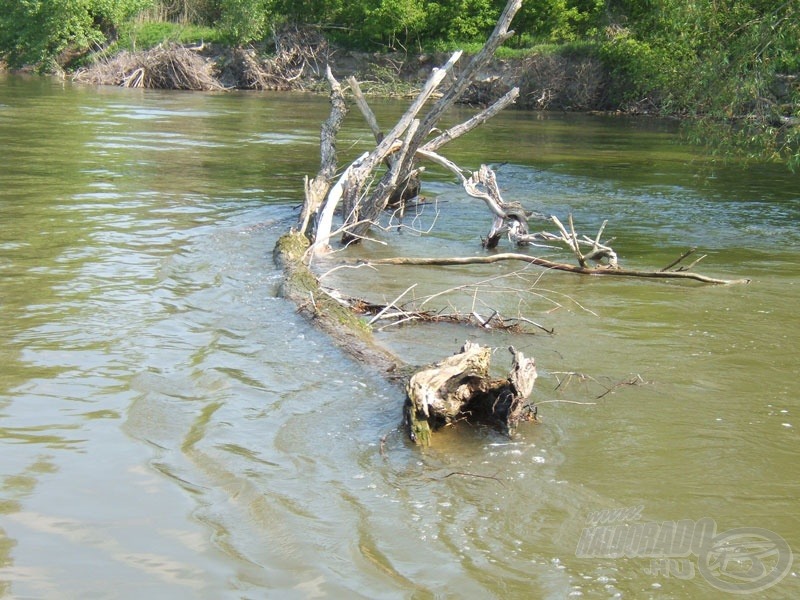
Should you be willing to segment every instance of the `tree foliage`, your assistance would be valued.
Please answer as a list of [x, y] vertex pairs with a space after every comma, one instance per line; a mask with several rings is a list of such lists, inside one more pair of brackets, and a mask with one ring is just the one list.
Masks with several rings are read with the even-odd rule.
[[607, 39], [601, 42], [601, 54], [611, 75], [611, 102], [624, 107], [646, 102], [653, 110], [693, 117], [690, 135], [696, 142], [708, 142], [715, 150], [739, 151], [751, 156], [784, 160], [793, 168], [800, 166], [799, 142], [800, 96], [800, 0], [777, 2], [766, 0], [662, 0], [658, 1], [618, 0], [608, 3], [609, 23], [606, 28]]
[[220, 28], [224, 37], [234, 44], [240, 45], [264, 38], [268, 32], [274, 9], [274, 0], [218, 0], [219, 16], [217, 24]]
[[0, 53], [11, 66], [21, 66], [25, 64], [47, 65], [61, 53], [69, 48], [83, 50], [105, 42], [121, 24], [151, 4], [152, 0], [0, 0]]

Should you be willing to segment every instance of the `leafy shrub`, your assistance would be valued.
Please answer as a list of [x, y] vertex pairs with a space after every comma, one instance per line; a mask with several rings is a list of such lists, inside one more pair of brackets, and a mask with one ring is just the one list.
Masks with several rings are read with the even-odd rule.
[[628, 105], [648, 100], [654, 103], [664, 88], [664, 56], [646, 42], [643, 42], [625, 33], [614, 37], [600, 46], [600, 57], [610, 77], [608, 93], [610, 102], [615, 105]]
[[150, 0], [0, 0], [0, 53], [12, 68], [29, 64], [47, 67], [53, 64], [58, 56], [68, 48], [83, 51], [106, 42], [126, 20], [151, 4]]
[[267, 35], [273, 14], [273, 0], [219, 0], [219, 6], [221, 15], [218, 24], [219, 29], [226, 40], [235, 45], [241, 45], [262, 39]]

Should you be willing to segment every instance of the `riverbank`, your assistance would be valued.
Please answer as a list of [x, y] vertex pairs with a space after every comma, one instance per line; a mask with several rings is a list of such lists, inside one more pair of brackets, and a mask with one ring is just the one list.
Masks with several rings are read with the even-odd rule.
[[[315, 32], [295, 32], [274, 38], [274, 51], [267, 53], [263, 49], [223, 47], [211, 44], [188, 46], [173, 44], [135, 52], [124, 51], [110, 57], [99, 57], [89, 66], [80, 68], [68, 76], [80, 83], [129, 87], [215, 91], [228, 89], [318, 91], [326, 90], [325, 69], [329, 64], [337, 78], [356, 77], [367, 95], [400, 96], [412, 94], [427, 78], [432, 69], [446, 62], [449, 54], [444, 52], [412, 54], [358, 52], [335, 47]], [[600, 60], [589, 53], [589, 51], [536, 52], [517, 58], [494, 58], [464, 95], [463, 102], [478, 105], [487, 104], [499, 98], [515, 85], [521, 89], [517, 107], [523, 109], [581, 111], [619, 109], [609, 104], [607, 90], [609, 78]], [[462, 69], [469, 61], [466, 56], [460, 61]], [[452, 76], [458, 77], [458, 67]]]

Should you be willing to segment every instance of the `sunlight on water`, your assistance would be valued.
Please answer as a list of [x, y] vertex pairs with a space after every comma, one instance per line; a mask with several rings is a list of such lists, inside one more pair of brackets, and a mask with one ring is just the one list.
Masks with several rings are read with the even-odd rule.
[[[592, 237], [603, 221], [625, 266], [660, 269], [692, 245], [708, 257], [697, 267], [714, 276], [754, 278], [749, 286], [713, 287], [694, 284], [586, 278], [504, 263], [480, 267], [352, 269], [331, 274], [324, 283], [379, 302], [391, 301], [416, 282], [415, 299], [438, 293], [435, 308], [524, 317], [554, 331], [521, 335], [444, 325], [388, 327], [377, 338], [409, 363], [423, 364], [453, 353], [467, 339], [490, 344], [498, 374], [510, 363], [509, 344], [537, 358], [540, 424], [523, 426], [513, 439], [462, 424], [440, 432], [429, 450], [411, 447], [400, 426], [403, 391], [351, 360], [277, 295], [281, 279], [270, 258], [275, 241], [297, 218], [303, 176], [316, 172], [318, 127], [329, 111], [325, 97], [275, 94], [201, 94], [82, 88], [41, 79], [0, 78], [0, 142], [7, 151], [0, 175], [0, 560], [0, 593], [15, 597], [315, 598], [319, 597], [678, 598], [719, 597], [721, 581], [700, 576], [701, 556], [690, 556], [693, 577], [642, 555], [613, 557], [600, 542], [580, 555], [579, 541], [592, 532], [591, 517], [606, 509], [635, 509], [639, 524], [713, 518], [720, 533], [746, 526], [773, 531], [792, 548], [800, 548], [796, 369], [799, 203], [795, 178], [771, 166], [748, 170], [710, 165], [681, 145], [671, 124], [628, 119], [507, 113], [445, 152], [470, 169], [493, 160], [505, 196], [543, 214], [573, 215], [577, 227]], [[429, 202], [347, 256], [476, 255], [490, 222], [484, 206], [466, 198], [448, 176], [432, 167], [423, 192]], [[342, 162], [360, 154], [371, 135], [354, 114], [341, 134]], [[374, 101], [381, 124], [389, 125], [405, 107], [397, 102]], [[770, 596], [792, 598], [800, 588], [792, 569]], [[569, 259], [557, 250], [540, 250], [550, 258]]]

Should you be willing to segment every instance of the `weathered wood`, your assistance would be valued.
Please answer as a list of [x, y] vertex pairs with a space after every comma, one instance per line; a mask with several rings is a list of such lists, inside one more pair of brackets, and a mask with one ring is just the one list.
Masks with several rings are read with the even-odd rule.
[[725, 285], [736, 284], [747, 284], [751, 282], [749, 278], [739, 279], [719, 279], [687, 271], [644, 271], [616, 268], [591, 268], [556, 262], [533, 256], [516, 253], [501, 253], [492, 255], [471, 257], [429, 258], [398, 257], [378, 259], [358, 262], [374, 265], [409, 265], [426, 266], [435, 265], [442, 266], [480, 264], [488, 264], [508, 260], [516, 260], [551, 269], [586, 275], [628, 277], [696, 280], [704, 283]]
[[507, 203], [502, 199], [494, 171], [484, 164], [479, 170], [474, 172], [471, 177], [462, 182], [464, 189], [470, 196], [484, 200], [495, 216], [491, 230], [487, 238], [482, 244], [489, 249], [495, 248], [504, 233], [512, 231], [517, 239], [528, 234], [528, 227], [527, 223], [528, 215], [520, 203], [516, 202]]
[[376, 143], [380, 143], [385, 137], [379, 125], [375, 115], [368, 103], [361, 89], [360, 85], [355, 77], [351, 76], [346, 79], [354, 96], [357, 105], [374, 136]]
[[320, 287], [318, 279], [303, 260], [310, 243], [304, 235], [294, 231], [283, 235], [275, 245], [274, 260], [285, 271], [281, 294], [298, 306], [298, 311], [307, 316], [337, 344], [359, 363], [375, 368], [391, 380], [405, 385], [407, 396], [404, 412], [409, 435], [416, 443], [430, 445], [432, 432], [439, 427], [463, 419], [487, 424], [510, 436], [521, 421], [536, 419], [536, 409], [527, 403], [537, 375], [534, 361], [510, 348], [514, 358], [512, 368], [506, 379], [494, 379], [489, 376], [491, 349], [467, 342], [461, 352], [432, 367], [415, 370], [374, 341], [370, 325], [356, 316], [350, 306], [339, 301]]
[[[385, 137], [374, 113], [368, 103], [357, 80], [351, 76], [347, 80], [357, 104], [374, 137], [378, 145]], [[403, 206], [405, 202], [419, 195], [421, 184], [418, 170], [411, 173], [405, 181], [396, 183], [395, 187], [388, 200], [387, 207]], [[389, 154], [385, 161], [388, 168], [392, 169], [400, 157], [396, 154]]]
[[[492, 33], [482, 48], [470, 61], [458, 77], [442, 96], [433, 105], [421, 121], [415, 133], [404, 142], [404, 157], [398, 160], [382, 178], [370, 195], [363, 189], [367, 176], [354, 180], [354, 186], [350, 188], [345, 196], [345, 209], [347, 217], [342, 242], [346, 244], [359, 241], [387, 206], [396, 189], [397, 183], [404, 184], [417, 169], [417, 151], [423, 147], [442, 116], [459, 99], [478, 73], [489, 61], [499, 46], [514, 34], [509, 29], [512, 19], [521, 6], [523, 0], [509, 0]], [[384, 141], [399, 137], [405, 127], [398, 133], [388, 133]], [[449, 71], [454, 63], [453, 58], [442, 70]], [[417, 106], [421, 93], [413, 105]]]
[[332, 74], [330, 67], [326, 67], [326, 74], [331, 90], [330, 94], [331, 110], [329, 117], [322, 125], [320, 135], [320, 169], [313, 180], [305, 179], [305, 200], [301, 214], [299, 233], [305, 234], [311, 218], [316, 215], [319, 209], [329, 192], [337, 167], [336, 138], [342, 122], [347, 113], [347, 106], [345, 102], [341, 87]]
[[463, 123], [453, 126], [422, 146], [421, 149], [428, 151], [435, 151], [442, 146], [483, 124], [509, 105], [515, 102], [519, 96], [519, 87], [514, 87], [502, 97], [478, 114], [472, 117]]
[[[508, 27], [522, 0], [510, 0], [490, 40], [423, 118], [419, 114], [461, 55], [457, 53], [440, 69], [435, 69], [419, 96], [391, 130], [384, 135], [355, 80], [349, 81], [358, 103], [376, 139], [376, 147], [353, 161], [334, 183], [337, 170], [336, 136], [347, 109], [342, 89], [328, 68], [327, 74], [331, 87], [331, 113], [320, 134], [321, 166], [316, 178], [305, 183], [305, 200], [299, 226], [279, 239], [275, 248], [275, 260], [284, 269], [283, 294], [359, 363], [373, 366], [394, 382], [405, 382], [406, 398], [404, 413], [410, 437], [419, 444], [429, 445], [434, 430], [464, 420], [486, 423], [511, 436], [520, 421], [536, 419], [536, 408], [527, 400], [532, 393], [537, 374], [534, 360], [510, 347], [514, 362], [507, 378], [492, 378], [489, 373], [491, 349], [466, 342], [460, 353], [416, 372], [374, 341], [371, 325], [395, 307], [400, 322], [425, 317], [423, 312], [411, 314], [396, 304], [414, 285], [388, 305], [379, 309], [370, 323], [356, 316], [352, 303], [322, 286], [310, 266], [313, 258], [328, 252], [335, 211], [343, 204], [343, 241], [359, 240], [386, 207], [391, 197], [407, 189], [422, 169], [417, 163], [421, 159], [432, 161], [456, 174], [469, 195], [485, 201], [495, 219], [486, 247], [495, 248], [504, 233], [517, 245], [530, 245], [542, 241], [563, 243], [577, 256], [578, 266], [522, 254], [510, 253], [464, 258], [399, 258], [368, 261], [372, 265], [457, 265], [494, 263], [503, 260], [518, 260], [552, 269], [588, 275], [688, 279], [717, 284], [748, 283], [748, 279], [722, 280], [688, 272], [692, 265], [669, 271], [689, 255], [685, 254], [661, 271], [638, 271], [618, 268], [616, 254], [602, 239], [605, 222], [593, 238], [577, 234], [570, 215], [569, 230], [555, 217], [550, 217], [560, 233], [529, 233], [527, 221], [532, 217], [519, 203], [503, 201], [494, 171], [484, 164], [478, 172], [469, 172], [437, 153], [438, 148], [482, 123], [518, 97], [518, 90], [514, 89], [487, 110], [433, 138], [434, 127], [447, 108], [456, 101], [499, 45], [510, 35]], [[490, 327], [497, 312], [486, 320], [474, 311], [470, 314], [481, 327]], [[388, 167], [374, 190], [370, 192], [377, 168]], [[590, 268], [588, 261], [608, 261], [603, 267]], [[524, 317], [524, 321], [546, 330]], [[308, 232], [314, 218], [315, 228]], [[437, 295], [429, 296], [420, 306]]]
[[419, 370], [411, 377], [406, 386], [407, 399], [405, 413], [409, 436], [415, 443], [426, 446], [431, 444], [431, 435], [436, 429], [462, 420], [477, 421], [491, 425], [508, 435], [512, 434], [520, 421], [536, 419], [536, 412], [526, 402], [532, 392], [537, 375], [534, 360], [510, 347], [513, 358], [513, 365], [507, 379], [490, 378], [491, 349], [467, 341], [460, 352], [426, 369]]
[[[409, 136], [404, 143], [399, 138], [407, 134], [407, 130], [416, 119], [419, 113], [463, 53], [458, 51], [440, 68], [433, 70], [419, 94], [404, 114], [365, 160], [355, 169], [346, 185], [342, 200], [345, 217], [345, 231], [342, 239], [345, 244], [357, 241], [366, 234], [370, 225], [384, 209], [397, 181], [405, 181], [410, 173], [401, 174], [402, 161], [398, 160], [386, 174], [369, 201], [365, 201], [365, 185], [377, 166], [387, 160], [388, 155], [401, 150], [405, 153], [409, 151], [408, 141], [417, 136]], [[383, 196], [381, 202], [377, 203], [373, 199], [379, 190]]]

